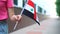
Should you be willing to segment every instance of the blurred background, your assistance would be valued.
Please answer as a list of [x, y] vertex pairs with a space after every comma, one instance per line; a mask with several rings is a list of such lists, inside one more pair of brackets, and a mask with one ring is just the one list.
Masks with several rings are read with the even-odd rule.
[[[14, 30], [13, 30], [15, 23], [16, 22], [12, 22], [8, 19], [9, 24], [8, 22], [9, 26], [9, 33], [12, 34], [59, 34], [60, 29], [59, 31], [60, 25], [59, 26], [60, 22], [60, 13], [59, 9], [60, 11], [59, 6], [60, 8], [59, 4], [60, 6], [59, 2], [60, 2], [59, 0], [32, 0], [36, 6], [36, 10], [39, 18], [39, 20], [41, 24], [39, 27], [37, 23], [36, 25], [36, 22], [30, 18], [24, 15], [22, 15], [22, 18], [20, 22], [19, 20], [19, 24], [18, 24], [16, 29]], [[28, 0], [13, 0], [14, 2], [14, 10], [16, 14], [20, 14], [20, 13], [24, 6], [27, 1]], [[28, 9], [29, 9], [29, 8], [28, 7]]]

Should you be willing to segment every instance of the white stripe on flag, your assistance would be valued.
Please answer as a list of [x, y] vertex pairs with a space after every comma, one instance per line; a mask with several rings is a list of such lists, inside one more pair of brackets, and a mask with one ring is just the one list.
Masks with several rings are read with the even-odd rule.
[[39, 19], [38, 15], [37, 14], [36, 19], [39, 23], [40, 22]]
[[34, 8], [27, 4], [25, 5], [25, 9], [33, 13], [34, 13]]

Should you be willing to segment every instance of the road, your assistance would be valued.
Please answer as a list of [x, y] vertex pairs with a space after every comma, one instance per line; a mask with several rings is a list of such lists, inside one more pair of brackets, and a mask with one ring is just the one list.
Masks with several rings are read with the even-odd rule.
[[38, 24], [34, 24], [30, 26], [23, 28], [9, 34], [60, 34], [60, 19], [58, 18], [50, 18], [45, 20], [40, 22], [41, 23], [40, 27]]

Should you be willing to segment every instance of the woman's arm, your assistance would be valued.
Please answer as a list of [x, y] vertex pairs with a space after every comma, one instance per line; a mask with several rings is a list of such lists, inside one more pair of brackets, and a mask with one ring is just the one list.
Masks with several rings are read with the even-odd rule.
[[18, 22], [21, 18], [21, 15], [15, 15], [14, 10], [14, 8], [8, 8], [9, 16], [12, 21], [17, 21], [18, 19]]

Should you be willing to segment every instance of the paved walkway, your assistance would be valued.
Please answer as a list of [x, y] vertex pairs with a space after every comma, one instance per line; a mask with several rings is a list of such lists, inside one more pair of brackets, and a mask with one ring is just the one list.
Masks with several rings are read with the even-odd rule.
[[58, 18], [54, 19], [49, 19], [42, 21], [40, 26], [37, 24], [32, 25], [21, 29], [17, 31], [10, 33], [11, 34], [60, 34], [60, 19], [56, 19]]

